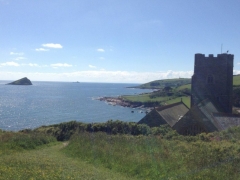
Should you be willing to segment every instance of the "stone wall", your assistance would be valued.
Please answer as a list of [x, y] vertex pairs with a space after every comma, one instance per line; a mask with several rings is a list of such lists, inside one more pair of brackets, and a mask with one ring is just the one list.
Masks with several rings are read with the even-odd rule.
[[218, 54], [217, 57], [210, 55], [206, 57], [202, 54], [195, 54], [194, 74], [192, 77], [192, 90], [191, 103], [191, 107], [205, 99], [208, 98], [215, 102], [215, 104], [218, 104], [219, 108], [222, 112], [228, 113], [232, 113], [232, 95], [233, 73], [233, 60], [234, 56], [229, 54]]

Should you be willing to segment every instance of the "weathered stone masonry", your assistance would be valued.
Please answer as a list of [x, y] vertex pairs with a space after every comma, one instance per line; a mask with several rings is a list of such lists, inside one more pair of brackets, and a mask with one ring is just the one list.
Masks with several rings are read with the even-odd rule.
[[192, 77], [192, 86], [191, 107], [192, 107], [207, 98], [219, 105], [219, 109], [223, 112], [228, 113], [232, 113], [232, 95], [233, 73], [233, 60], [234, 56], [230, 54], [218, 54], [217, 57], [210, 55], [206, 57], [202, 54], [195, 54], [194, 74]]

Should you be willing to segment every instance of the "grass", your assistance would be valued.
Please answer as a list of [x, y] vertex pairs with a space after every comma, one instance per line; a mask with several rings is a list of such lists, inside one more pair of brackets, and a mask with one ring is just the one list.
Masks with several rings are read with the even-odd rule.
[[48, 147], [44, 147], [40, 149], [27, 151], [4, 156], [0, 156], [0, 179], [6, 180], [7, 179], [21, 180], [22, 179], [37, 179], [41, 180], [46, 179], [85, 179], [104, 179], [128, 179], [127, 177], [122, 175], [118, 173], [113, 173], [108, 169], [100, 167], [96, 167], [94, 164], [90, 164], [84, 161], [74, 159], [69, 157], [61, 152], [63, 147], [63, 143], [59, 143]]
[[[152, 132], [147, 135], [134, 135], [118, 133], [114, 135], [110, 135], [103, 132], [87, 132], [78, 128], [74, 129], [78, 123], [70, 122], [52, 126], [52, 130], [56, 129], [64, 131], [65, 135], [69, 136], [68, 131], [74, 131], [69, 142], [58, 142], [53, 137], [43, 132], [45, 128], [49, 130], [48, 126], [41, 128], [41, 132], [26, 130], [22, 132], [4, 132], [0, 131], [0, 179], [12, 179], [16, 180], [21, 179], [161, 179], [183, 180], [208, 179], [216, 179], [220, 180], [231, 179], [239, 179], [240, 169], [240, 127], [231, 128], [225, 131], [206, 134], [205, 133], [195, 136], [182, 136], [166, 126], [151, 128]], [[115, 126], [113, 129], [122, 124], [120, 121], [112, 122], [110, 123]], [[26, 141], [27, 145], [22, 143]]]
[[[28, 146], [32, 148], [26, 148], [19, 143], [13, 143], [13, 139], [20, 134], [22, 135], [22, 133], [6, 132], [2, 134], [0, 130], [0, 180], [15, 179], [13, 180], [32, 179], [50, 179], [90, 179], [129, 179], [127, 176], [114, 172], [106, 168], [92, 164], [82, 160], [71, 158], [62, 152], [64, 147], [64, 143], [54, 141], [46, 144], [42, 144], [34, 147]], [[41, 137], [43, 134], [35, 135], [36, 139], [29, 141], [28, 139], [26, 142], [27, 144], [31, 144]], [[28, 135], [29, 139], [33, 138], [32, 134]], [[20, 142], [24, 141], [24, 138], [20, 137]], [[49, 137], [46, 134], [45, 137]]]
[[40, 146], [48, 144], [52, 142], [56, 142], [56, 139], [52, 136], [47, 135], [39, 133], [29, 132], [30, 133], [22, 132], [4, 132], [0, 133], [0, 155], [3, 154], [9, 154], [25, 150], [35, 149]]
[[185, 89], [187, 89], [191, 90], [191, 84], [185, 84], [187, 85], [182, 85], [176, 88], [175, 90], [178, 91]]
[[151, 99], [150, 94], [143, 94], [141, 95], [124, 96], [121, 97], [126, 101], [135, 102], [140, 102], [144, 103], [149, 102], [158, 102], [162, 104], [162, 105], [171, 104], [178, 102], [180, 102], [182, 98], [182, 100], [189, 108], [190, 106], [190, 96], [182, 96], [178, 97], [172, 96], [161, 96], [152, 98]]
[[240, 160], [239, 155], [240, 149], [238, 143], [232, 143], [224, 140], [220, 141], [213, 141], [207, 142], [195, 139], [192, 143], [185, 140], [169, 140], [163, 139], [159, 136], [150, 136], [108, 135], [104, 133], [80, 133], [74, 137], [64, 151], [67, 156], [83, 160], [100, 167], [104, 167], [110, 169], [114, 172], [124, 174], [136, 179], [182, 179], [186, 180], [199, 179], [239, 179], [239, 166]]
[[190, 108], [190, 96], [184, 96], [182, 97], [178, 97], [164, 102], [167, 104], [171, 104], [179, 102], [182, 100], [185, 105], [189, 108]]
[[150, 98], [149, 94], [144, 94], [140, 95], [132, 95], [126, 96], [128, 95], [122, 96], [123, 99], [128, 101], [135, 102], [153, 102], [158, 101], [160, 102], [165, 101], [169, 99], [167, 96], [164, 97]]

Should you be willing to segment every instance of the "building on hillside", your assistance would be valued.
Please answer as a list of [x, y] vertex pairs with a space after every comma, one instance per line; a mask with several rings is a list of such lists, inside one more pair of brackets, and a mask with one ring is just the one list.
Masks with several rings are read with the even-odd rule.
[[210, 55], [206, 57], [202, 54], [195, 54], [194, 73], [192, 77], [191, 90], [191, 108], [195, 105], [208, 98], [215, 103], [222, 112], [228, 113], [232, 113], [232, 99], [233, 85], [232, 87], [233, 81], [233, 60], [234, 56], [230, 54], [218, 54], [217, 57]]
[[151, 127], [154, 127], [166, 124], [170, 125], [172, 127], [174, 126], [176, 122], [177, 122], [188, 112], [189, 108], [182, 102], [178, 102], [173, 104], [159, 107], [155, 108], [150, 112], [143, 118], [137, 123], [140, 124], [146, 124]]
[[[183, 103], [174, 103], [176, 104], [156, 108], [148, 114], [141, 120], [137, 123], [145, 123], [152, 127], [164, 124], [168, 124], [180, 134], [185, 135], [195, 135], [204, 132], [211, 132], [224, 130], [230, 127], [240, 125], [240, 115], [232, 115], [232, 107], [233, 99], [232, 101], [233, 71], [233, 55], [227, 54], [220, 54], [215, 57], [212, 54], [206, 57], [202, 54], [195, 54], [194, 73], [192, 77], [191, 92], [191, 108], [189, 109], [183, 108]], [[182, 115], [182, 116], [177, 117], [177, 115]]]

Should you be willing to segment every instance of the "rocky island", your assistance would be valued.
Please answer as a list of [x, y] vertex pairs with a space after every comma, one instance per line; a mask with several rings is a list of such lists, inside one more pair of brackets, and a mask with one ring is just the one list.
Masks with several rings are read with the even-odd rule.
[[7, 84], [8, 85], [32, 85], [31, 81], [26, 77], [20, 79]]

